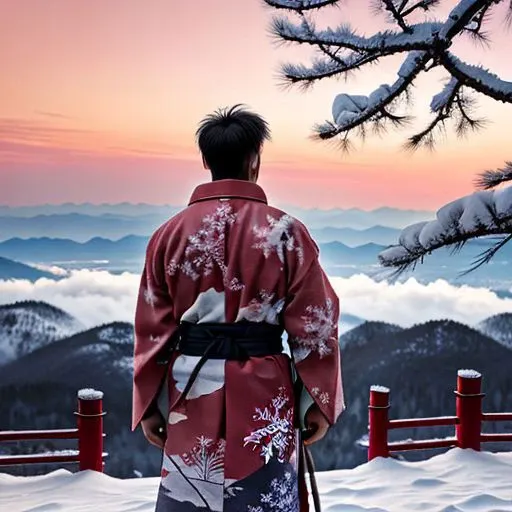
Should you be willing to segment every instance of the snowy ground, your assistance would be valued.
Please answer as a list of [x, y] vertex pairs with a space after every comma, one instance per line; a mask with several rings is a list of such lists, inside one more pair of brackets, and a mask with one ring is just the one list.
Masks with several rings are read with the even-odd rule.
[[[324, 512], [414, 512], [503, 512], [512, 511], [512, 453], [493, 454], [454, 449], [449, 452], [418, 463], [399, 462], [393, 459], [378, 459], [352, 470], [333, 471], [318, 474]], [[0, 474], [0, 510], [12, 512], [99, 512], [148, 512], [153, 510], [158, 480], [154, 478], [119, 480], [94, 472], [73, 473], [60, 469], [48, 475], [36, 477], [16, 477]]]

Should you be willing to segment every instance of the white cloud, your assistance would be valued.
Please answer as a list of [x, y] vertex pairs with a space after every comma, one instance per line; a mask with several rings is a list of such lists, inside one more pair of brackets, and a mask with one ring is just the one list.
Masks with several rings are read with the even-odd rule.
[[[358, 275], [348, 278], [330, 278], [340, 300], [342, 313], [352, 314], [369, 320], [380, 320], [407, 326], [434, 319], [453, 319], [471, 325], [489, 316], [503, 312], [512, 312], [512, 299], [502, 299], [488, 289], [465, 286], [454, 286], [442, 280], [425, 285], [418, 283], [414, 278], [402, 283], [377, 282], [364, 275]], [[112, 321], [133, 321], [138, 287], [140, 279], [138, 275], [127, 273], [116, 275], [103, 271], [80, 270], [70, 272], [70, 276], [57, 281], [42, 278], [35, 283], [27, 281], [0, 281], [0, 304], [6, 304], [21, 300], [41, 300], [61, 308], [73, 315], [88, 327]]]
[[137, 293], [140, 279], [138, 275], [127, 273], [116, 275], [103, 271], [80, 270], [70, 272], [70, 276], [57, 281], [49, 279], [40, 279], [33, 283], [23, 280], [0, 281], [0, 304], [6, 304], [23, 300], [34, 300], [45, 301], [66, 311], [81, 321], [85, 326], [90, 327], [103, 323], [115, 321], [126, 321], [133, 322]]
[[69, 276], [70, 272], [65, 269], [62, 268], [54, 265], [50, 265], [40, 264], [35, 263], [30, 265], [31, 266], [38, 269], [43, 271], [48, 272], [56, 276], [62, 277], [65, 276]]
[[330, 279], [340, 299], [340, 311], [369, 320], [384, 321], [401, 325], [405, 327], [430, 320], [449, 319], [472, 325], [490, 316], [505, 312], [512, 312], [512, 299], [502, 299], [489, 289], [466, 286], [455, 286], [442, 279], [425, 285], [412, 278], [402, 283], [377, 282], [367, 276], [359, 274], [346, 279], [335, 277]]

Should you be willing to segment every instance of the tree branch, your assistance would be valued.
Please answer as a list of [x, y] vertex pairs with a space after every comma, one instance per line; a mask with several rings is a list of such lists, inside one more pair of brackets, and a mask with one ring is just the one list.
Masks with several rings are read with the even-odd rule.
[[[501, 190], [478, 192], [452, 202], [440, 209], [437, 213], [436, 220], [424, 222], [409, 226], [402, 231], [398, 245], [391, 246], [379, 255], [379, 260], [382, 266], [396, 268], [401, 273], [422, 261], [425, 256], [442, 247], [454, 246], [458, 248], [462, 247], [467, 241], [489, 235], [504, 235], [508, 237], [512, 234], [512, 186]], [[488, 252], [487, 256], [492, 257], [496, 252]]]
[[501, 249], [512, 240], [512, 233], [511, 235], [504, 237], [493, 246], [480, 254], [475, 261], [472, 267], [465, 271], [460, 274], [462, 276], [466, 275], [472, 272], [485, 264], [489, 263], [499, 250]]
[[394, 31], [387, 31], [379, 32], [370, 37], [358, 36], [349, 25], [344, 24], [334, 29], [316, 30], [312, 26], [305, 27], [303, 23], [298, 26], [285, 17], [274, 17], [272, 21], [271, 30], [274, 36], [287, 42], [314, 45], [323, 45], [346, 49], [358, 52], [377, 52], [381, 55], [386, 55], [417, 50], [430, 50], [432, 45], [431, 39], [441, 30], [443, 24], [438, 22], [414, 24], [410, 26], [411, 32], [407, 33]]
[[469, 24], [464, 28], [464, 32], [468, 33], [475, 39], [483, 43], [488, 43], [489, 41], [488, 35], [482, 32], [483, 25], [488, 18], [489, 12], [493, 4], [490, 4], [480, 10], [473, 18]]
[[508, 181], [512, 181], [512, 160], [506, 163], [505, 168], [500, 168], [496, 170], [487, 170], [479, 174], [478, 178], [475, 180], [475, 184], [478, 188], [483, 189], [491, 189], [496, 187]]
[[450, 40], [454, 38], [458, 34], [463, 31], [465, 27], [469, 24], [475, 15], [482, 9], [496, 2], [494, 0], [461, 0], [450, 13], [440, 34], [440, 38]]
[[[440, 2], [442, 0], [423, 0], [418, 2], [403, 12], [402, 11], [402, 16], [406, 17], [408, 16], [416, 10], [420, 8], [424, 10], [425, 11], [427, 11], [433, 7], [437, 6]], [[409, 2], [405, 2], [406, 5]]]
[[263, 0], [264, 3], [270, 7], [282, 10], [287, 10], [297, 12], [312, 11], [310, 10], [319, 9], [331, 5], [337, 4], [340, 0]]
[[354, 55], [352, 60], [348, 58], [344, 60], [339, 59], [340, 63], [317, 59], [310, 68], [302, 65], [295, 65], [290, 63], [284, 64], [281, 68], [281, 77], [286, 84], [296, 84], [301, 83], [306, 88], [314, 82], [327, 78], [329, 78], [355, 70], [370, 62], [378, 60], [379, 56], [375, 55], [366, 57]]
[[508, 103], [512, 103], [512, 82], [508, 82], [501, 79], [496, 75], [480, 66], [471, 65], [463, 62], [454, 55], [447, 51], [440, 58], [440, 62], [451, 75], [456, 78], [465, 85], [483, 94], [496, 100]]
[[[370, 120], [379, 113], [385, 115], [386, 113], [384, 109], [389, 105], [409, 87], [417, 76], [424, 68], [431, 57], [425, 52], [411, 52], [403, 63], [399, 73], [399, 77], [392, 86], [382, 86], [368, 97], [356, 97], [359, 98], [367, 98], [363, 108], [356, 106], [349, 110], [347, 107], [347, 101], [343, 103], [344, 108], [334, 116], [336, 124], [328, 123], [316, 126], [316, 132], [319, 139], [329, 139], [339, 134], [350, 130]], [[357, 98], [345, 95], [348, 99], [353, 98]]]
[[[391, 86], [381, 86], [371, 94], [365, 107], [343, 109], [334, 115], [334, 121], [315, 126], [316, 138], [329, 139], [359, 127], [361, 136], [366, 133], [366, 123], [373, 122], [377, 131], [388, 121], [402, 125], [407, 118], [393, 113], [391, 103], [403, 93], [407, 92], [420, 71], [428, 71], [441, 65], [457, 84], [457, 91], [451, 91], [447, 98], [448, 102], [438, 109], [432, 109], [436, 116], [424, 130], [409, 138], [407, 147], [414, 148], [422, 145], [433, 147], [435, 129], [443, 127], [448, 118], [454, 118], [456, 131], [459, 136], [483, 126], [483, 121], [471, 116], [472, 98], [462, 93], [464, 86], [499, 101], [512, 103], [512, 82], [507, 82], [489, 71], [462, 61], [449, 51], [456, 37], [467, 31], [484, 42], [487, 35], [482, 31], [487, 15], [491, 8], [501, 2], [508, 1], [512, 14], [512, 0], [463, 0], [459, 0], [444, 22], [434, 21], [412, 24], [407, 23], [407, 17], [420, 10], [428, 11], [440, 4], [442, 0], [377, 0], [381, 11], [387, 11], [391, 20], [400, 30], [381, 31], [369, 36], [358, 35], [350, 25], [342, 24], [335, 28], [317, 29], [312, 20], [308, 19], [305, 11], [338, 3], [330, 0], [264, 0], [275, 8], [292, 10], [300, 16], [302, 23], [296, 23], [285, 17], [274, 17], [272, 24], [272, 32], [281, 42], [310, 45], [323, 54], [308, 66], [287, 63], [281, 67], [281, 76], [287, 85], [297, 84], [306, 88], [321, 79], [342, 76], [388, 56], [406, 53], [414, 60], [420, 54], [424, 55], [422, 64], [411, 74], [399, 72], [399, 79]], [[348, 140], [344, 136], [342, 145], [346, 147]], [[440, 100], [438, 94], [432, 102]], [[408, 56], [406, 62], [409, 66], [411, 61]], [[337, 95], [335, 102], [343, 95]]]
[[422, 131], [410, 137], [407, 142], [405, 148], [411, 150], [416, 150], [423, 144], [432, 150], [434, 143], [433, 131], [439, 126], [444, 126], [444, 122], [450, 118], [453, 106], [461, 87], [460, 83], [456, 79], [452, 79], [444, 88], [441, 92], [434, 97], [431, 102], [431, 111], [437, 114], [430, 124]]
[[457, 95], [455, 103], [460, 117], [457, 123], [456, 129], [457, 135], [462, 136], [466, 134], [470, 130], [476, 131], [485, 125], [485, 119], [474, 119], [468, 114], [468, 109], [472, 108], [473, 104], [472, 100], [468, 98], [463, 96], [462, 91]]
[[390, 12], [391, 16], [405, 33], [411, 33], [411, 29], [406, 23], [404, 18], [397, 9], [394, 4], [393, 0], [382, 0], [384, 5], [385, 9]]

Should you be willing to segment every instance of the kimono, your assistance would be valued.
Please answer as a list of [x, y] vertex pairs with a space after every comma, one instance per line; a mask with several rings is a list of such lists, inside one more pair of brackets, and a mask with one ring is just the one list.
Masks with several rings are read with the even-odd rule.
[[286, 213], [268, 205], [264, 191], [257, 184], [240, 180], [221, 180], [197, 186], [187, 207], [161, 226], [149, 240], [136, 308], [132, 429], [136, 428], [148, 407], [160, 397], [167, 405], [176, 403], [199, 357], [183, 355], [177, 349], [166, 366], [158, 365], [158, 358], [182, 321], [193, 323], [232, 323], [246, 321], [282, 325], [287, 334], [288, 352], [240, 361], [212, 359], [204, 364], [186, 398], [177, 408], [165, 411], [167, 432], [156, 508], [157, 512], [213, 511], [218, 512], [297, 512], [307, 510], [307, 498], [299, 497], [297, 416], [291, 360], [307, 394], [305, 402], [316, 403], [330, 424], [334, 424], [344, 408], [338, 338], [339, 303], [337, 297], [319, 263], [317, 247], [304, 225]]

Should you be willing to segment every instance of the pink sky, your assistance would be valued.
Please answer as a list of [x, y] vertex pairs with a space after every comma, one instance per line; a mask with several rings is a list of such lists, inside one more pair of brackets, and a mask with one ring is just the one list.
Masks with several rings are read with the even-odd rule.
[[[267, 118], [273, 131], [273, 141], [265, 147], [261, 182], [273, 202], [323, 208], [373, 208], [385, 205], [419, 209], [440, 207], [443, 202], [471, 191], [475, 172], [495, 167], [512, 158], [509, 148], [512, 105], [495, 104], [480, 97], [480, 110], [491, 122], [484, 131], [460, 141], [451, 132], [434, 153], [423, 151], [411, 155], [400, 148], [410, 130], [391, 132], [381, 139], [372, 138], [347, 157], [328, 144], [309, 141], [312, 124], [329, 118], [333, 96], [341, 92], [367, 94], [381, 84], [394, 81], [399, 60], [393, 59], [355, 76], [354, 80], [322, 82], [307, 93], [281, 90], [275, 75], [280, 61], [299, 60], [305, 54], [299, 48], [276, 48], [267, 32], [271, 11], [262, 7], [261, 0], [182, 0], [90, 0], [86, 2], [21, 0], [5, 4], [0, 22], [0, 203], [13, 205], [69, 202], [112, 202], [185, 203], [192, 187], [210, 177], [201, 167], [193, 134], [199, 119], [217, 107], [244, 102]], [[460, 54], [475, 63], [483, 62], [505, 79], [512, 80], [512, 40], [495, 17], [492, 51], [485, 52], [468, 42], [459, 45]], [[382, 20], [368, 15], [368, 1], [346, 0], [341, 10], [330, 11], [331, 18], [340, 22], [348, 19], [364, 33], [385, 26]], [[420, 79], [415, 94], [416, 129], [426, 126], [430, 97], [442, 88], [442, 73]]]

